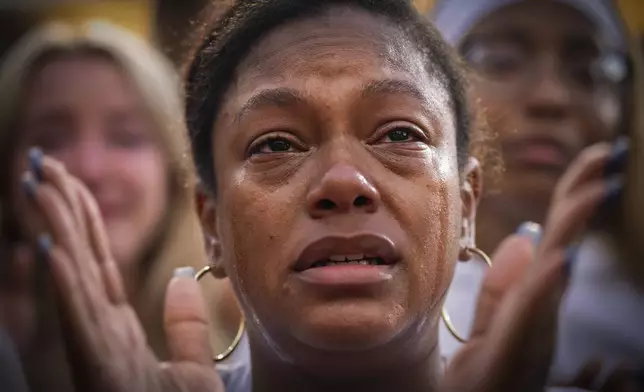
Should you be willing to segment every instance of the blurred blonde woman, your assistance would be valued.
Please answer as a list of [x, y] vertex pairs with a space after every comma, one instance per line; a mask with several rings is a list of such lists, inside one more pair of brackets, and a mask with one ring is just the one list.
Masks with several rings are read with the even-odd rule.
[[[125, 279], [128, 294], [146, 330], [151, 346], [162, 359], [166, 354], [162, 318], [162, 306], [165, 287], [176, 265], [188, 265], [198, 268], [206, 264], [203, 236], [195, 211], [195, 180], [186, 133], [180, 81], [170, 63], [144, 41], [117, 27], [101, 22], [93, 22], [82, 26], [52, 24], [38, 28], [16, 44], [3, 61], [0, 76], [0, 201], [3, 212], [0, 223], [1, 256], [4, 272], [2, 301], [5, 326], [18, 344], [32, 390], [64, 390], [69, 387], [59, 339], [59, 328], [54, 305], [49, 299], [46, 271], [38, 267], [37, 260], [24, 260], [23, 249], [34, 246], [34, 235], [38, 229], [38, 221], [17, 218], [30, 208], [21, 190], [20, 175], [29, 164], [38, 166], [43, 152], [62, 161], [67, 170], [87, 186], [97, 201], [106, 224], [112, 253]], [[214, 298], [225, 283], [210, 287]], [[42, 149], [29, 152], [28, 145]]]

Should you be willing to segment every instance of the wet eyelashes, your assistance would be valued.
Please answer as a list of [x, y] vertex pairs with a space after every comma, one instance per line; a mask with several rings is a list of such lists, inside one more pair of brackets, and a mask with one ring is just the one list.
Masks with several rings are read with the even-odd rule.
[[[260, 138], [251, 145], [248, 151], [248, 157], [263, 154], [288, 153], [305, 151], [308, 149], [294, 138], [289, 136], [277, 134], [270, 134]], [[412, 143], [425, 142], [427, 138], [423, 132], [410, 125], [395, 125], [382, 128], [373, 135], [368, 142], [370, 144]]]
[[281, 135], [272, 134], [260, 138], [250, 146], [248, 156], [251, 156], [260, 154], [285, 153], [300, 151], [306, 150], [302, 145], [285, 136]]
[[376, 140], [375, 144], [382, 143], [403, 143], [422, 142], [425, 138], [423, 133], [411, 126], [403, 125], [395, 125], [386, 128], [381, 131], [376, 133]]

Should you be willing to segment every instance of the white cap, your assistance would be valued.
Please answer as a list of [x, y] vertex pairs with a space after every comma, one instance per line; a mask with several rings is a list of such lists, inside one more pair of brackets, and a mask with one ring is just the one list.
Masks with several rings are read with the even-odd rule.
[[[491, 13], [503, 7], [522, 2], [527, 0], [439, 0], [429, 16], [448, 42], [454, 45], [458, 44], [476, 23]], [[603, 38], [613, 49], [624, 50], [628, 48], [627, 35], [625, 25], [614, 5], [608, 0], [556, 0], [580, 11], [599, 28]]]

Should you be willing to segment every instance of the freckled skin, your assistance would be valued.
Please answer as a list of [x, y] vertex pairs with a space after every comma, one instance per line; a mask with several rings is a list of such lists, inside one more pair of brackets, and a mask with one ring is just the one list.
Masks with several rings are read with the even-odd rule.
[[[331, 8], [326, 16], [289, 23], [267, 34], [242, 63], [214, 126], [213, 153], [217, 180], [216, 225], [223, 251], [223, 267], [232, 281], [247, 315], [253, 314], [247, 325], [255, 359], [275, 352], [286, 362], [301, 364], [304, 368], [339, 372], [348, 362], [356, 372], [355, 358], [359, 358], [365, 370], [407, 358], [426, 358], [433, 352], [437, 341], [436, 325], [443, 297], [450, 281], [458, 256], [464, 205], [457, 156], [455, 120], [446, 90], [426, 71], [424, 59], [401, 33], [386, 21], [355, 9]], [[322, 294], [295, 279], [292, 267], [303, 247], [314, 237], [363, 231], [379, 233], [392, 239], [402, 252], [402, 259], [392, 279], [375, 292]], [[316, 203], [325, 198], [341, 204], [367, 194], [374, 206], [370, 212], [356, 208], [321, 214]], [[283, 94], [269, 103], [254, 98], [263, 92], [275, 89], [297, 95], [297, 99]], [[267, 148], [266, 136], [288, 141], [288, 151], [278, 153]], [[397, 129], [409, 130], [409, 140], [393, 143], [388, 132]]]

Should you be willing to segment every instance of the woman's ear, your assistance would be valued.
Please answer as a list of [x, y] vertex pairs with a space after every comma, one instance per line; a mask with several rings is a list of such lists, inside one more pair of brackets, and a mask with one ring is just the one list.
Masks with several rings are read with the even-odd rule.
[[481, 166], [476, 158], [471, 157], [466, 165], [464, 169], [464, 179], [461, 189], [462, 211], [462, 220], [459, 261], [468, 261], [471, 257], [471, 253], [467, 250], [476, 247], [476, 214], [479, 202], [481, 198], [483, 189], [483, 180]]
[[214, 198], [209, 195], [202, 187], [198, 187], [196, 194], [196, 204], [197, 210], [204, 234], [206, 250], [214, 276], [218, 278], [226, 278], [222, 254], [223, 254], [217, 228], [217, 213]]

